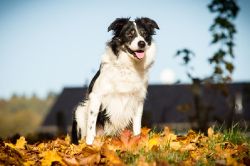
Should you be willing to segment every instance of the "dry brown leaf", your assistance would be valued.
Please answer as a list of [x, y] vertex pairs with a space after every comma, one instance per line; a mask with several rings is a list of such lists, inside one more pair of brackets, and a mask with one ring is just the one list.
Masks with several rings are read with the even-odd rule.
[[181, 148], [181, 151], [187, 151], [196, 150], [197, 148], [195, 144], [191, 143], [188, 144]]
[[88, 165], [92, 165], [90, 166], [95, 165], [97, 165], [100, 161], [101, 157], [99, 153], [95, 153], [97, 154], [93, 154], [89, 156], [85, 157], [78, 158], [79, 165], [83, 166]]
[[78, 166], [79, 164], [80, 163], [76, 160], [77, 159], [73, 157], [73, 158], [68, 157], [64, 157], [63, 160], [67, 165], [74, 166]]
[[136, 147], [136, 145], [137, 147], [139, 142], [141, 138], [141, 136], [140, 135], [136, 136], [133, 136], [131, 131], [129, 130], [125, 130], [121, 133], [120, 138], [121, 142], [120, 147], [122, 147], [124, 149], [132, 149]]
[[214, 134], [214, 132], [213, 128], [209, 127], [207, 131], [208, 134], [209, 135], [207, 136], [211, 138]]
[[122, 131], [120, 135], [120, 140], [122, 141], [123, 145], [127, 146], [129, 143], [130, 138], [132, 134], [132, 132], [131, 131], [126, 129], [127, 130]]
[[173, 150], [178, 150], [182, 147], [181, 146], [180, 142], [170, 142], [170, 148], [175, 149]]
[[102, 150], [102, 154], [106, 157], [107, 162], [111, 165], [124, 165], [124, 164], [121, 160], [116, 154], [113, 150], [109, 150], [107, 146], [105, 146], [107, 145], [103, 146]]
[[141, 136], [147, 136], [151, 129], [146, 127], [143, 127], [141, 130]]

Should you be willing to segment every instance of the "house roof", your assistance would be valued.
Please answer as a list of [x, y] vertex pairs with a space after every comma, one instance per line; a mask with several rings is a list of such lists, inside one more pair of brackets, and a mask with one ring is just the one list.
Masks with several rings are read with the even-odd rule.
[[[147, 124], [161, 123], [182, 122], [188, 122], [194, 114], [194, 110], [193, 97], [191, 89], [191, 85], [183, 84], [179, 84], [177, 85], [149, 85], [148, 92], [144, 107], [144, 116]], [[243, 107], [244, 111], [242, 115], [245, 120], [250, 120], [250, 83], [234, 83], [228, 85], [229, 89], [229, 93], [231, 97], [232, 101], [230, 101], [224, 97], [219, 93], [212, 88], [206, 86], [202, 86], [202, 100], [204, 105], [208, 108], [210, 107], [211, 111], [209, 115], [209, 119], [212, 120], [219, 119], [223, 121], [229, 119], [227, 118], [231, 116], [228, 105], [227, 103], [234, 102], [236, 94], [242, 95], [242, 100], [244, 108]], [[70, 126], [72, 122], [72, 112], [79, 102], [84, 99], [87, 89], [78, 87], [74, 88], [70, 87], [66, 87], [58, 97], [58, 98], [46, 117], [42, 125], [43, 126], [57, 125], [58, 112], [63, 112], [65, 124]]]
[[60, 111], [64, 112], [65, 120], [68, 125], [72, 123], [72, 112], [77, 105], [85, 96], [87, 90], [86, 88], [76, 87], [77, 88], [65, 87], [62, 92], [58, 97], [56, 101], [48, 113], [42, 124], [42, 126], [56, 125], [57, 122], [56, 121], [58, 112]]

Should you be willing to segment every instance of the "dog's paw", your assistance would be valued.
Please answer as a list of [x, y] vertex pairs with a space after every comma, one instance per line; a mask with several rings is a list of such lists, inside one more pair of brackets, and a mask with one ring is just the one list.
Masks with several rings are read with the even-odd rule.
[[141, 130], [139, 128], [138, 130], [134, 130], [133, 133], [134, 136], [137, 136], [141, 134]]
[[86, 144], [88, 145], [92, 145], [95, 137], [93, 136], [87, 136], [86, 139]]

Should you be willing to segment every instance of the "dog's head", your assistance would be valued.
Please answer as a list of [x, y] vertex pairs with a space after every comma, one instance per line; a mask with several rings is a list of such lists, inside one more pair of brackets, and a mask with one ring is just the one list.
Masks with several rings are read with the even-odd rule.
[[144, 17], [140, 18], [138, 18], [134, 21], [130, 21], [129, 18], [118, 18], [108, 27], [108, 31], [113, 31], [113, 35], [114, 35], [112, 39], [109, 43], [115, 55], [119, 55], [118, 54], [120, 50], [128, 52], [130, 56], [134, 58], [135, 59], [139, 59], [139, 60], [143, 59], [145, 55], [145, 51], [150, 47], [152, 41], [152, 37], [155, 33], [155, 29], [159, 29], [158, 25], [157, 24], [154, 20]]

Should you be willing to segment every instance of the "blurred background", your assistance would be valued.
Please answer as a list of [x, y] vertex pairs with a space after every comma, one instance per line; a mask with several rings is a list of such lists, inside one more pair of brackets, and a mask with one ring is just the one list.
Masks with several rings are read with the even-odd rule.
[[111, 22], [118, 17], [148, 17], [154, 19], [158, 24], [160, 29], [154, 37], [158, 49], [156, 61], [150, 73], [150, 81], [149, 94], [145, 106], [143, 124], [148, 126], [169, 125], [177, 129], [190, 128], [204, 129], [212, 122], [230, 124], [234, 121], [248, 123], [250, 111], [249, 64], [250, 60], [249, 51], [250, 25], [250, 1], [244, 0], [205, 0], [201, 1], [197, 0], [173, 1], [167, 0], [149, 1], [151, 0], [125, 1], [78, 1], [40, 0], [36, 1], [26, 0], [18, 1], [0, 0], [0, 136], [2, 138], [8, 137], [17, 133], [25, 135], [37, 132], [57, 134], [69, 132], [71, 121], [71, 112], [73, 108], [84, 96], [88, 84], [99, 67], [100, 59], [105, 47], [106, 42], [111, 39], [111, 33], [106, 31]]

